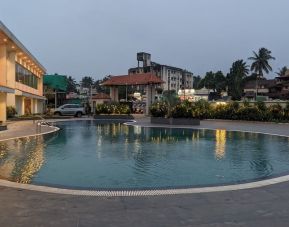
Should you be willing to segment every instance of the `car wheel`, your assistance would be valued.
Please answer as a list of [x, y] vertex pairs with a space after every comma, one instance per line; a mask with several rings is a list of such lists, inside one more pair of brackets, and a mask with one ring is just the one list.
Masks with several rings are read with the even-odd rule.
[[61, 113], [59, 112], [55, 112], [54, 115], [57, 116], [61, 116]]
[[81, 117], [82, 115], [82, 113], [81, 112], [77, 112], [75, 116], [77, 117]]

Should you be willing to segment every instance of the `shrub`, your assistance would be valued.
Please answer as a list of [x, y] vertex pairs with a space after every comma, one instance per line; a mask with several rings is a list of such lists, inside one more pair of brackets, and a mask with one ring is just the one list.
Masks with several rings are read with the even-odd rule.
[[200, 100], [194, 103], [193, 102], [192, 109], [192, 116], [195, 118], [203, 119], [212, 117], [211, 116], [212, 110], [211, 104], [208, 102], [204, 100]]
[[260, 117], [261, 112], [260, 111], [256, 106], [243, 106], [238, 109], [237, 114], [239, 120], [256, 121], [261, 120]]
[[191, 106], [187, 103], [183, 103], [176, 105], [173, 109], [171, 114], [173, 118], [190, 118], [194, 117], [192, 115]]
[[268, 109], [265, 104], [264, 102], [260, 101], [258, 101], [255, 105], [259, 111], [260, 113], [260, 119], [261, 121], [265, 121], [269, 120], [270, 116], [269, 117]]
[[11, 106], [7, 106], [6, 109], [7, 118], [11, 118], [16, 117], [14, 116], [18, 113], [17, 112], [15, 108], [16, 107]]
[[152, 104], [150, 108], [150, 112], [153, 117], [165, 117], [168, 113], [168, 108], [166, 103], [164, 102], [157, 102], [153, 104]]
[[107, 104], [98, 104], [95, 109], [95, 113], [98, 114], [130, 114], [131, 112], [129, 106], [127, 105], [115, 103], [111, 103]]
[[239, 103], [237, 102], [231, 102], [225, 105], [216, 105], [212, 113], [212, 117], [214, 118], [221, 119], [231, 119], [235, 120], [238, 119], [237, 112], [239, 108]]
[[287, 120], [288, 122], [289, 118], [289, 101], [288, 103], [287, 101], [286, 106], [283, 111], [285, 112], [283, 112], [284, 114], [284, 120]]
[[269, 120], [273, 120], [278, 121], [283, 120], [283, 109], [281, 105], [279, 104], [273, 104], [275, 105], [271, 105], [268, 109], [268, 113], [269, 117], [268, 115]]

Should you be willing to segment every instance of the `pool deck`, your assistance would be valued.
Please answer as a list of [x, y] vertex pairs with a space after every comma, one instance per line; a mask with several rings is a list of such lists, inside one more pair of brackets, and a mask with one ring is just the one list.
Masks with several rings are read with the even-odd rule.
[[[289, 226], [289, 182], [258, 188], [234, 191], [179, 195], [155, 196], [129, 197], [92, 197], [46, 193], [6, 187], [0, 187], [0, 226], [76, 226], [158, 226], [257, 226]], [[225, 121], [209, 121], [201, 121], [201, 125], [193, 128], [204, 128], [249, 131], [289, 136], [289, 124], [254, 123]], [[33, 134], [33, 122], [17, 122], [8, 124], [8, 131], [0, 133], [0, 140], [4, 138], [29, 135]], [[146, 127], [150, 127], [149, 118], [138, 118], [136, 124]], [[42, 130], [52, 130], [50, 127]]]
[[37, 127], [37, 121], [27, 120], [29, 121], [13, 121], [7, 122], [7, 130], [4, 131], [0, 131], [0, 141], [3, 140], [11, 139], [12, 138], [25, 137], [34, 135], [39, 134], [52, 132], [56, 129], [46, 126]]

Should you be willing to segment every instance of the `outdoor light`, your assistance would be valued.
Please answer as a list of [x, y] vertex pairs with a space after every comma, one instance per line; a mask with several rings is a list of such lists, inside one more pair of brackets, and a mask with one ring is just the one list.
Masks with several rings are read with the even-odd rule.
[[228, 103], [224, 102], [216, 102], [216, 105], [226, 105]]

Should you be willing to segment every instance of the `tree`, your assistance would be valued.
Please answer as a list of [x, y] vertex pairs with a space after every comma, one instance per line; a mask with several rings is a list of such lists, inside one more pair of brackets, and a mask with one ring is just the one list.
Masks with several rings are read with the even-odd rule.
[[278, 70], [280, 71], [275, 73], [280, 77], [285, 76], [288, 69], [285, 65], [283, 68], [282, 68]]
[[193, 89], [199, 89], [200, 87], [199, 88], [200, 84], [200, 83], [202, 79], [199, 75], [197, 76], [193, 76]]
[[82, 78], [81, 82], [80, 82], [82, 87], [86, 88], [90, 88], [93, 84], [94, 82], [93, 78], [89, 76], [86, 76]]
[[93, 86], [99, 94], [100, 93], [105, 93], [109, 94], [109, 88], [104, 86], [102, 86], [102, 83], [109, 79], [110, 77], [111, 76], [106, 76], [102, 79], [99, 79], [94, 82]]
[[221, 92], [226, 89], [226, 79], [222, 72], [220, 71], [219, 71], [215, 73], [211, 71], [209, 72], [207, 72], [205, 76], [201, 81], [199, 84], [200, 87], [204, 87], [208, 89], [212, 89], [212, 90], [220, 95]]
[[227, 82], [226, 84], [226, 79], [223, 73], [221, 72], [223, 71], [219, 71], [215, 73], [215, 89], [218, 95], [220, 95], [222, 91], [226, 90]]
[[168, 110], [168, 116], [171, 117], [171, 113], [174, 106], [175, 107], [180, 101], [180, 100], [175, 90], [165, 90], [167, 91], [163, 91], [162, 98], [163, 101], [167, 104]]
[[267, 73], [268, 74], [271, 70], [272, 72], [272, 68], [269, 63], [270, 60], [275, 60], [275, 58], [271, 56], [271, 51], [265, 48], [260, 48], [257, 54], [254, 50], [253, 52], [254, 56], [253, 57], [249, 57], [248, 59], [253, 61], [252, 65], [251, 66], [251, 71], [252, 71], [259, 74], [257, 75], [261, 78], [264, 76], [263, 71]]
[[75, 92], [77, 91], [76, 87], [77, 83], [76, 83], [75, 79], [70, 76], [67, 78], [67, 92]]
[[243, 92], [244, 82], [249, 72], [248, 65], [242, 60], [238, 60], [233, 63], [229, 73], [227, 75], [228, 92], [230, 96], [231, 96], [233, 100], [240, 100], [242, 96]]
[[258, 79], [263, 78], [263, 71], [267, 73], [268, 74], [271, 70], [272, 72], [272, 68], [269, 63], [270, 60], [275, 60], [275, 58], [271, 56], [271, 51], [270, 51], [264, 47], [259, 49], [258, 54], [257, 53], [253, 51], [254, 56], [253, 57], [249, 57], [248, 59], [253, 61], [252, 65], [251, 66], [251, 71], [257, 73], [256, 84], [256, 95], [255, 99], [257, 98], [258, 94]]

